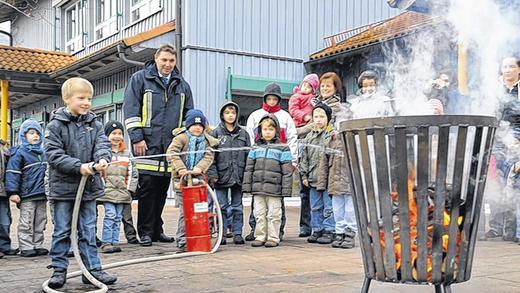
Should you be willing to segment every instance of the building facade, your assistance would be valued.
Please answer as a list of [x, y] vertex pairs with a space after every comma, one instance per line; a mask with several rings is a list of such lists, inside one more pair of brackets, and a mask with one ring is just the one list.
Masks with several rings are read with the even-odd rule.
[[[93, 108], [104, 120], [113, 119], [123, 120], [121, 108], [125, 86], [131, 75], [142, 66], [138, 63], [152, 60], [154, 51], [161, 43], [168, 42], [181, 48], [181, 69], [184, 77], [191, 85], [196, 107], [204, 111], [213, 125], [219, 122], [218, 113], [220, 105], [229, 98], [237, 101], [243, 108], [242, 121], [254, 109], [260, 106], [263, 87], [269, 82], [276, 81], [281, 84], [284, 94], [290, 96], [292, 89], [305, 74], [304, 63], [310, 54], [327, 46], [325, 37], [383, 20], [396, 15], [399, 11], [388, 6], [384, 0], [285, 0], [281, 1], [271, 0], [178, 0], [40, 0], [28, 16], [18, 13], [12, 21], [13, 46], [65, 52], [75, 58], [73, 62], [48, 74], [58, 85], [67, 78], [79, 75], [90, 80], [95, 88]], [[12, 108], [13, 130], [24, 119], [31, 116], [45, 123], [49, 112], [62, 105], [59, 91], [55, 95], [44, 96], [34, 94], [33, 98]], [[177, 25], [176, 18], [181, 20]]]

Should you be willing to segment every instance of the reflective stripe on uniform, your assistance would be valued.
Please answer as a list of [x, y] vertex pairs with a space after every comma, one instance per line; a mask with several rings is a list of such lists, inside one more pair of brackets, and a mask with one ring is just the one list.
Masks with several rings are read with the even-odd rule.
[[[157, 172], [165, 172], [165, 169], [164, 166], [151, 165], [147, 164], [142, 164], [138, 163], [137, 162], [136, 167], [139, 170], [143, 170]], [[166, 169], [167, 172], [171, 173], [172, 169], [170, 166]]]
[[[139, 170], [144, 170], [158, 172], [165, 172], [164, 162], [163, 161], [159, 161], [146, 159], [137, 159], [136, 162], [136, 168]], [[171, 166], [168, 166], [166, 169], [167, 172], [171, 172]]]
[[140, 117], [131, 117], [125, 120], [125, 124], [127, 129], [128, 130], [132, 128], [142, 127], [142, 121]]
[[143, 98], [142, 113], [142, 119], [141, 124], [142, 122], [142, 127], [151, 127], [152, 105], [152, 92], [148, 90], [144, 94]]

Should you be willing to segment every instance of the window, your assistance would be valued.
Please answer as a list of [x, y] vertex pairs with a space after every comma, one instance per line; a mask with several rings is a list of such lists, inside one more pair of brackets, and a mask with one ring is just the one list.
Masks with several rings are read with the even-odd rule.
[[66, 27], [65, 31], [66, 37], [66, 42], [65, 44], [67, 52], [72, 53], [76, 52], [84, 48], [84, 28], [85, 12], [86, 10], [84, 6], [83, 1], [79, 1], [66, 10]]
[[138, 21], [147, 17], [161, 10], [162, 9], [161, 4], [161, 0], [131, 0], [130, 15], [130, 22], [132, 23]]
[[122, 5], [120, 0], [96, 0], [95, 35], [96, 40], [102, 39], [111, 35], [118, 31], [118, 23], [117, 19], [120, 14], [120, 10]]

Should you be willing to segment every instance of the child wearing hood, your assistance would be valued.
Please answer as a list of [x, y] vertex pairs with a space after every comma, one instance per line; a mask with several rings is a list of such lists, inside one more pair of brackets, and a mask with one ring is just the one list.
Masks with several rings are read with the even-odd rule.
[[[190, 109], [186, 114], [185, 125], [186, 129], [177, 129], [173, 130], [173, 139], [167, 150], [168, 159], [172, 167], [172, 179], [175, 185], [178, 185], [182, 176], [188, 173], [195, 175], [207, 174], [208, 171], [214, 160], [214, 152], [211, 150], [218, 145], [218, 140], [207, 133], [208, 124], [207, 120], [202, 111], [194, 109]], [[176, 193], [180, 206], [180, 211], [176, 238], [178, 247], [177, 252], [181, 253], [186, 251], [186, 241], [184, 217], [182, 203], [182, 193], [180, 191]], [[187, 154], [180, 155], [179, 153], [187, 153]]]
[[43, 248], [44, 236], [44, 232], [47, 221], [47, 210], [44, 180], [47, 164], [42, 145], [42, 129], [39, 123], [31, 118], [22, 123], [19, 134], [20, 146], [11, 149], [11, 157], [8, 163], [6, 173], [6, 189], [11, 201], [17, 204], [20, 209], [20, 215], [18, 227], [18, 237], [21, 257], [31, 257], [48, 254], [48, 250]]
[[281, 221], [283, 196], [291, 196], [292, 186], [292, 156], [289, 147], [280, 144], [280, 125], [276, 116], [269, 114], [262, 118], [259, 122], [258, 138], [256, 142], [257, 147], [249, 152], [243, 180], [242, 191], [253, 195], [254, 203], [253, 209], [256, 223], [254, 232], [255, 240], [250, 244], [254, 247], [278, 247], [280, 240], [279, 236]]
[[[277, 118], [279, 130], [278, 137], [281, 143], [287, 144], [290, 149], [292, 158], [293, 166], [296, 166], [298, 154], [297, 139], [297, 133], [295, 125], [290, 114], [281, 108], [281, 99], [282, 101], [281, 89], [279, 85], [275, 83], [271, 83], [266, 86], [264, 91], [262, 108], [255, 111], [249, 115], [246, 128], [250, 136], [250, 141], [255, 142], [259, 139], [260, 129], [259, 122], [267, 115], [272, 114]], [[249, 219], [249, 224], [251, 228], [251, 232], [245, 238], [246, 241], [253, 241], [255, 238], [254, 234], [255, 226], [255, 220], [254, 213], [252, 210]], [[285, 209], [283, 201], [282, 203], [282, 216], [280, 232], [280, 239], [283, 239], [285, 223]], [[283, 196], [291, 196], [289, 194]]]
[[[215, 181], [215, 191], [221, 208], [223, 220], [223, 227], [232, 226], [233, 242], [236, 244], [244, 244], [244, 240], [242, 236], [243, 222], [242, 189], [243, 176], [248, 154], [248, 150], [235, 150], [237, 151], [217, 152], [216, 151], [214, 161], [215, 173], [208, 176]], [[239, 105], [231, 101], [224, 104], [220, 111], [221, 124], [209, 134], [219, 140], [219, 148], [239, 148], [251, 146], [249, 135], [245, 129], [238, 125], [239, 109]], [[223, 238], [221, 244], [226, 244], [226, 238]], [[231, 195], [231, 202], [229, 202], [228, 195], [229, 191]], [[231, 214], [227, 212], [231, 206]], [[232, 218], [232, 223], [227, 222]]]
[[103, 204], [105, 212], [104, 214], [102, 236], [102, 244], [100, 248], [103, 253], [112, 253], [121, 252], [121, 248], [118, 245], [119, 241], [120, 227], [125, 206], [131, 205], [132, 199], [131, 192], [136, 192], [138, 181], [138, 171], [134, 163], [130, 161], [131, 155], [130, 151], [126, 149], [124, 141], [124, 129], [122, 124], [117, 121], [108, 121], [104, 127], [105, 133], [111, 143], [112, 157], [111, 163], [102, 174], [105, 184], [105, 195], [96, 200]]

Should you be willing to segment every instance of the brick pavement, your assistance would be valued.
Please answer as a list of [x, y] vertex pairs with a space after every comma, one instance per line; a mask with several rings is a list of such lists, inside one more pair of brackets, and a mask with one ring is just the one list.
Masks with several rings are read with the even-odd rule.
[[[286, 239], [280, 247], [271, 249], [263, 248], [253, 248], [248, 245], [239, 246], [231, 244], [224, 246], [214, 255], [172, 260], [118, 268], [111, 270], [119, 275], [119, 281], [111, 287], [110, 292], [294, 292], [359, 292], [362, 284], [363, 270], [359, 248], [348, 250], [333, 249], [326, 246], [308, 244], [304, 239], [297, 237], [298, 215], [298, 207], [289, 207]], [[478, 242], [472, 279], [466, 283], [451, 286], [454, 292], [520, 292], [520, 265], [520, 246], [512, 243], [498, 242]], [[50, 261], [43, 257], [37, 258], [5, 257], [0, 262], [0, 292], [41, 292], [41, 283], [52, 273], [45, 267]], [[111, 255], [101, 255], [104, 264], [134, 258], [174, 253], [174, 244], [156, 244], [148, 248], [132, 245], [124, 244], [122, 253]], [[434, 292], [434, 287], [386, 284], [373, 281], [370, 292], [411, 292]], [[166, 228], [167, 233], [173, 235], [178, 209], [168, 205], [165, 210]], [[67, 292], [85, 292], [94, 287], [82, 285], [79, 278], [68, 280], [66, 288]], [[49, 245], [52, 228], [48, 225], [46, 244]], [[18, 211], [13, 206], [13, 218], [18, 218]], [[75, 260], [71, 259], [71, 270], [76, 270]]]

